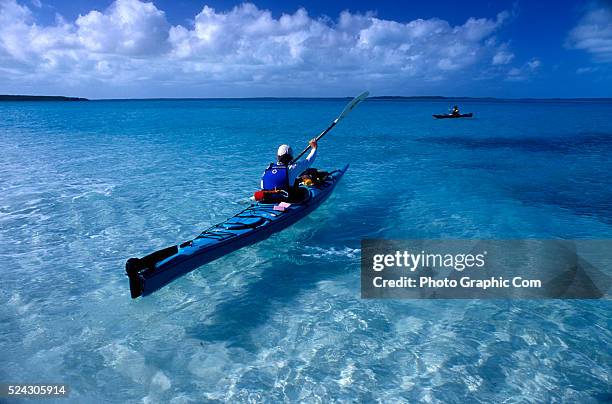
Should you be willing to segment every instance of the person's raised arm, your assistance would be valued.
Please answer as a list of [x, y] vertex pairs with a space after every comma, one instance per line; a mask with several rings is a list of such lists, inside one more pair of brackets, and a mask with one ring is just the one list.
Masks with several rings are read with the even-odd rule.
[[318, 146], [316, 140], [312, 139], [309, 143], [311, 148], [310, 152], [307, 157], [303, 159], [298, 161], [290, 166], [290, 170], [294, 170], [299, 175], [307, 169], [312, 165], [316, 158], [317, 152], [317, 148]]
[[317, 143], [316, 139], [312, 139], [309, 143], [311, 147], [311, 150], [309, 154], [306, 158], [306, 159], [309, 163], [309, 165], [313, 163], [316, 157], [318, 144]]

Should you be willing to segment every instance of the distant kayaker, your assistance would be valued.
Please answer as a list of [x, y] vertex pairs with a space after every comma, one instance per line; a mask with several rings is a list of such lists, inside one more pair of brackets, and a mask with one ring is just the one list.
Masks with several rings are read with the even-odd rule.
[[454, 115], [460, 115], [460, 113], [459, 109], [457, 105], [453, 106], [451, 114]]
[[311, 150], [306, 158], [293, 162], [293, 153], [292, 148], [288, 145], [284, 144], [279, 147], [277, 153], [277, 159], [276, 163], [271, 163], [262, 175], [261, 184], [261, 189], [266, 195], [278, 198], [279, 197], [287, 198], [292, 194], [296, 187], [295, 185], [297, 177], [312, 165], [317, 155], [317, 143], [314, 139], [309, 142]]

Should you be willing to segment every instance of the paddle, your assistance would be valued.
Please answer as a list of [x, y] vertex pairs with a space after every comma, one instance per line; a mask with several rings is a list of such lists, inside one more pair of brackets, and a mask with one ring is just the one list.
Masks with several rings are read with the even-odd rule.
[[[350, 101], [339, 116], [332, 122], [330, 126], [318, 135], [315, 139], [315, 141], [318, 141], [333, 128], [338, 123], [363, 100], [368, 97], [369, 93], [368, 90], [364, 92]], [[304, 154], [310, 150], [311, 146], [309, 144], [299, 155], [292, 160], [290, 164], [293, 164], [301, 158]]]

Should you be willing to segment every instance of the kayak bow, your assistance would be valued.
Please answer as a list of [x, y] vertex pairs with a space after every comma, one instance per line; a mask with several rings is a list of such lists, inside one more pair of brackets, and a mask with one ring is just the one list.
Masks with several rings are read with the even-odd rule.
[[179, 277], [205, 264], [215, 260], [236, 250], [263, 240], [293, 224], [313, 211], [327, 199], [348, 168], [347, 164], [344, 168], [333, 171], [324, 181], [312, 186], [300, 186], [305, 192], [306, 197], [302, 202], [289, 204], [255, 203], [226, 221], [211, 227], [192, 240], [154, 252], [142, 258], [129, 258], [126, 264], [126, 271], [129, 278], [131, 298], [147, 295], [159, 289]]

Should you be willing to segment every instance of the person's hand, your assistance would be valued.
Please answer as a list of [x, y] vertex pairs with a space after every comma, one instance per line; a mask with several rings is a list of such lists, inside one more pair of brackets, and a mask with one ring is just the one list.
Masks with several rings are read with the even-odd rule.
[[314, 149], [318, 148], [317, 147], [317, 141], [314, 139], [313, 139], [309, 141], [309, 145]]

